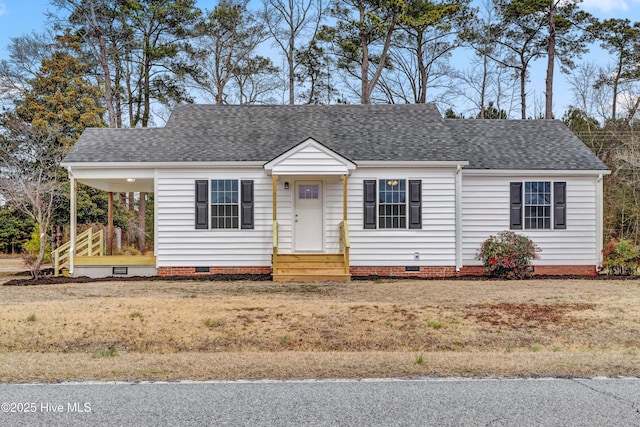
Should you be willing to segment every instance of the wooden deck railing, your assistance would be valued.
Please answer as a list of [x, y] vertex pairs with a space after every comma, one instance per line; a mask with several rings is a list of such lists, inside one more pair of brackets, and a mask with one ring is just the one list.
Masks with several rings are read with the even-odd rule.
[[[76, 238], [76, 245], [75, 256], [104, 256], [104, 234], [102, 229], [95, 233], [90, 227], [89, 229], [79, 234]], [[69, 267], [71, 254], [71, 242], [67, 242], [53, 251], [54, 276], [59, 276], [62, 269]]]
[[348, 225], [347, 221], [340, 221], [340, 252], [343, 253], [344, 257], [345, 270], [345, 274], [350, 274], [350, 241], [349, 236]]

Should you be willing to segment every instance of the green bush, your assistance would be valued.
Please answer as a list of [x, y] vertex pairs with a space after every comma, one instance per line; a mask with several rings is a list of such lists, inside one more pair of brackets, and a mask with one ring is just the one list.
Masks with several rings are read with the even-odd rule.
[[510, 279], [517, 279], [528, 277], [531, 273], [532, 269], [530, 264], [532, 260], [539, 258], [537, 254], [540, 250], [538, 246], [527, 237], [510, 231], [503, 231], [494, 236], [492, 235], [482, 243], [479, 253], [476, 258], [482, 261], [486, 272], [492, 276]]
[[640, 254], [640, 248], [634, 244], [631, 240], [623, 239], [619, 240], [614, 238], [609, 243], [602, 251], [603, 257], [603, 265], [607, 270], [609, 274], [616, 275], [630, 275], [636, 273], [639, 266]]
[[[36, 224], [31, 235], [31, 239], [24, 243], [23, 246], [24, 249], [27, 253], [31, 258], [32, 256], [34, 263], [39, 253], [40, 247], [40, 236], [38, 231], [38, 227]], [[51, 248], [49, 242], [46, 242], [43, 263], [51, 263]]]

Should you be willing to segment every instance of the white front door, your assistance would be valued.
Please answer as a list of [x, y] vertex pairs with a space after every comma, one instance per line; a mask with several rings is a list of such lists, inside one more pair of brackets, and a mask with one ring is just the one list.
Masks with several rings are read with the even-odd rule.
[[294, 251], [308, 251], [321, 252], [323, 249], [323, 214], [322, 191], [322, 181], [297, 181], [295, 185], [294, 237]]

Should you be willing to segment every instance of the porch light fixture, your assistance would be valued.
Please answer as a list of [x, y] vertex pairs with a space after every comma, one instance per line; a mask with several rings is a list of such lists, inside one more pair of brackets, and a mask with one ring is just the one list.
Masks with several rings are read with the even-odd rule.
[[290, 188], [289, 182], [287, 181], [285, 181], [284, 184], [284, 189], [287, 190]]
[[132, 183], [136, 181], [136, 179], [134, 178], [127, 178], [127, 182], [128, 182]]

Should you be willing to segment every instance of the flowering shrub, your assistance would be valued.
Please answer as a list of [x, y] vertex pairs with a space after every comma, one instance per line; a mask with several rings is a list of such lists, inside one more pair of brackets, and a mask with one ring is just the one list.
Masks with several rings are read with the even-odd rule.
[[614, 238], [609, 243], [602, 251], [604, 264], [604, 267], [608, 270], [609, 274], [616, 275], [630, 275], [635, 273], [639, 267], [640, 255], [640, 248], [633, 243], [632, 241], [624, 239], [620, 240]]
[[537, 254], [540, 250], [538, 246], [527, 237], [510, 231], [503, 231], [494, 236], [492, 235], [482, 243], [480, 250], [476, 258], [482, 261], [486, 271], [492, 276], [510, 279], [518, 279], [530, 276], [532, 270], [530, 264], [531, 261], [539, 258]]

